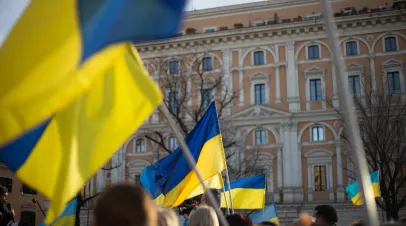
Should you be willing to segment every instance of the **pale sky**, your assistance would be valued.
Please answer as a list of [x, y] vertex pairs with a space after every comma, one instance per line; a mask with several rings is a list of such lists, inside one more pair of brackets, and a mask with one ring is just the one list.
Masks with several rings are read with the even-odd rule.
[[[31, 0], [0, 0], [0, 47], [3, 42], [7, 34], [30, 1]], [[199, 9], [213, 8], [214, 7], [230, 5], [246, 3], [251, 2], [260, 1], [262, 0], [189, 0], [189, 3], [186, 9], [188, 10]]]

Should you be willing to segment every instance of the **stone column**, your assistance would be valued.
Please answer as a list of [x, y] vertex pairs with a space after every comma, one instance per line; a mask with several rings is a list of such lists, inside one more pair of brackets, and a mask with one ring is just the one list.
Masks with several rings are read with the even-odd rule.
[[[223, 81], [221, 93], [223, 99], [225, 95], [229, 95], [233, 93], [233, 89], [232, 70], [232, 57], [231, 50], [229, 49], [222, 49], [223, 63], [222, 69], [223, 73]], [[224, 115], [226, 115], [226, 116], [231, 114], [231, 108], [233, 104], [233, 100], [224, 110]]]
[[97, 173], [96, 180], [96, 190], [97, 192], [101, 192], [104, 191], [106, 185], [105, 180], [106, 182], [106, 178], [104, 170], [100, 169], [99, 169]]
[[340, 201], [344, 201], [345, 197], [344, 195], [343, 176], [342, 156], [341, 149], [341, 143], [340, 141], [336, 141], [335, 146], [336, 144], [336, 162], [337, 168], [336, 166], [337, 174], [337, 200]]
[[281, 200], [281, 193], [283, 186], [283, 168], [282, 164], [283, 160], [282, 158], [283, 152], [282, 154], [283, 148], [282, 146], [277, 148], [277, 180], [278, 192], [275, 192], [274, 195], [274, 202], [280, 202]]
[[370, 72], [372, 89], [375, 91], [376, 91], [376, 84], [375, 67], [375, 61], [374, 59], [375, 57], [373, 53], [370, 53], [370, 57], [369, 55], [370, 61]]
[[244, 90], [243, 75], [243, 70], [241, 69], [239, 69], [239, 84], [240, 88], [239, 93], [240, 91], [239, 100], [239, 104], [240, 106], [244, 106]]
[[299, 112], [300, 110], [300, 103], [298, 87], [298, 75], [297, 62], [295, 62], [295, 55], [294, 42], [289, 40], [286, 44], [287, 69], [287, 93], [288, 97], [287, 101], [289, 105], [289, 110], [293, 112]]
[[275, 83], [276, 98], [275, 103], [281, 103], [281, 96], [280, 92], [281, 94], [280, 87], [280, 66], [278, 63], [275, 67], [275, 81], [276, 85]]

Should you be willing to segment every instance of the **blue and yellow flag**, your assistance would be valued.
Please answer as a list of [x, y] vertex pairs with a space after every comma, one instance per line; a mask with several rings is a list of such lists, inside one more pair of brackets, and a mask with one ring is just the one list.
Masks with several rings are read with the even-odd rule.
[[[144, 169], [141, 176], [141, 182], [145, 188], [159, 204], [170, 207], [175, 207], [181, 204], [193, 194], [196, 194], [196, 190], [200, 185], [198, 178], [187, 162], [179, 146], [174, 152], [154, 164]], [[225, 157], [219, 124], [216, 110], [215, 101], [208, 108], [205, 114], [190, 133], [186, 136], [185, 141], [189, 148], [196, 162], [196, 167], [206, 181], [213, 179], [217, 180], [217, 177], [226, 167]], [[201, 188], [201, 193], [204, 191]]]
[[277, 225], [281, 225], [280, 224], [278, 216], [277, 211], [275, 204], [270, 204], [272, 205], [266, 206], [263, 210], [259, 210], [250, 215], [250, 217], [254, 224], [259, 224], [263, 222], [273, 222], [277, 224]]
[[112, 61], [107, 70], [94, 81], [90, 90], [64, 109], [55, 113], [55, 115], [44, 123], [0, 148], [0, 157], [11, 170], [26, 184], [40, 192], [52, 202], [47, 215], [46, 223], [48, 223], [61, 213], [66, 203], [74, 197], [83, 185], [110, 157], [122, 144], [145, 120], [162, 101], [162, 95], [155, 83], [150, 79], [137, 52], [131, 44], [123, 44], [117, 47], [123, 49], [123, 54]]
[[[75, 198], [66, 206], [64, 211], [62, 213], [55, 221], [50, 224], [53, 226], [73, 226], [75, 225], [75, 221], [77, 204], [77, 199]], [[46, 226], [44, 225], [46, 224], [42, 223], [38, 226]]]
[[[232, 201], [233, 199], [233, 207], [236, 209], [260, 209], [264, 208], [265, 204], [265, 195], [266, 189], [265, 180], [265, 176], [263, 173], [262, 175], [258, 175], [240, 179], [230, 182]], [[226, 193], [227, 203], [230, 203], [229, 192], [229, 188], [227, 184], [226, 184], [224, 189], [221, 191]], [[225, 204], [226, 202], [223, 194], [222, 196], [222, 208], [226, 208]]]
[[[352, 183], [346, 187], [346, 192], [349, 196], [351, 200], [355, 206], [359, 206], [363, 204], [363, 201], [361, 191], [360, 193], [358, 182], [354, 182]], [[375, 199], [376, 198], [381, 196], [380, 190], [379, 179], [379, 170], [376, 171], [370, 174], [371, 181], [374, 194]]]

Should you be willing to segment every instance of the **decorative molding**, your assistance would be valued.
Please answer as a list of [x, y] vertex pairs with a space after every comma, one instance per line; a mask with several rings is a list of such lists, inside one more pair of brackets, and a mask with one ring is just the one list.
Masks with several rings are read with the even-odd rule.
[[254, 105], [232, 116], [233, 119], [245, 119], [263, 117], [282, 116], [290, 117], [292, 113], [290, 113], [273, 108], [261, 105]]

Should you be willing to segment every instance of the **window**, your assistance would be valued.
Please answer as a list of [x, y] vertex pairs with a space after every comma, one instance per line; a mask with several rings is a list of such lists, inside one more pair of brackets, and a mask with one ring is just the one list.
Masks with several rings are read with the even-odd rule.
[[216, 31], [216, 28], [215, 27], [211, 27], [209, 28], [205, 28], [204, 31], [205, 33], [214, 32]]
[[397, 51], [397, 45], [396, 38], [394, 37], [388, 37], [383, 40], [385, 40], [384, 44], [385, 48], [385, 52]]
[[204, 89], [201, 91], [202, 99], [202, 108], [207, 108], [210, 104], [212, 99], [212, 95], [211, 94], [212, 90], [210, 89]]
[[169, 93], [169, 108], [172, 112], [176, 112], [180, 109], [177, 108], [179, 108], [178, 103], [178, 96], [179, 96], [177, 91], [173, 91]]
[[21, 213], [20, 222], [23, 222], [27, 224], [25, 225], [35, 225], [35, 212], [33, 211], [22, 211]]
[[213, 68], [212, 62], [212, 58], [210, 57], [204, 57], [202, 61], [202, 67], [203, 71], [211, 71]]
[[266, 25], [265, 21], [261, 20], [257, 20], [259, 21], [254, 21], [253, 25], [256, 26], [262, 26]]
[[355, 41], [348, 41], [350, 42], [346, 42], [346, 56], [354, 56], [358, 55], [358, 49], [357, 42]]
[[313, 46], [309, 46], [308, 49], [308, 58], [309, 60], [318, 59], [320, 58], [319, 51], [319, 46], [317, 45], [311, 45]]
[[255, 131], [255, 145], [263, 145], [267, 144], [267, 142], [266, 131], [264, 130], [259, 130]]
[[172, 150], [172, 151], [176, 149], [178, 145], [177, 142], [176, 138], [174, 137], [169, 137], [168, 142], [169, 149]]
[[314, 166], [314, 179], [315, 191], [326, 191], [326, 166]]
[[321, 126], [314, 126], [316, 127], [312, 127], [312, 131], [311, 138], [313, 142], [324, 141], [324, 128]]
[[387, 79], [388, 89], [390, 94], [399, 94], [401, 91], [400, 81], [399, 72], [388, 72], [387, 75]]
[[23, 183], [22, 192], [25, 196], [26, 194], [31, 195], [35, 195], [38, 193], [33, 189], [31, 188], [24, 184]]
[[255, 90], [255, 104], [265, 104], [265, 84], [257, 84], [254, 86]]
[[139, 153], [144, 152], [145, 152], [145, 144], [143, 139], [137, 139], [136, 141], [135, 152]]
[[12, 180], [11, 178], [1, 177], [0, 178], [0, 185], [1, 185], [7, 188], [9, 194], [10, 193], [12, 192]]
[[179, 62], [177, 61], [170, 61], [169, 64], [169, 73], [172, 74], [179, 74]]
[[254, 65], [262, 65], [266, 64], [264, 62], [264, 52], [262, 51], [258, 51], [254, 52]]
[[400, 187], [402, 188], [406, 188], [406, 164], [403, 164], [401, 167], [399, 174], [399, 179], [398, 179], [400, 183]]
[[353, 76], [349, 76], [348, 79], [349, 87], [351, 92], [354, 98], [355, 97], [360, 97], [360, 77], [359, 75], [355, 75]]
[[308, 82], [310, 82], [310, 100], [315, 101], [320, 101], [322, 98], [321, 80], [322, 79], [312, 79]]

